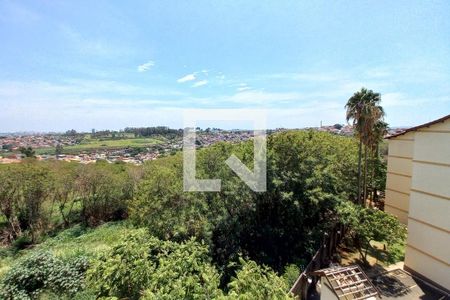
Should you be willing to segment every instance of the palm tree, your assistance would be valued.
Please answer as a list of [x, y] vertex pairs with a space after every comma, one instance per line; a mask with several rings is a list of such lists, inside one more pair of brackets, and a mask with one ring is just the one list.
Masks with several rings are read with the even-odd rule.
[[[365, 146], [365, 174], [367, 169], [367, 148], [372, 139], [374, 124], [384, 116], [384, 112], [382, 108], [379, 104], [381, 100], [381, 95], [365, 88], [361, 88], [361, 90], [354, 93], [352, 97], [348, 99], [346, 106], [346, 116], [347, 122], [352, 120], [356, 135], [359, 139], [358, 164], [358, 180], [357, 201], [364, 205], [365, 200], [364, 195], [361, 201], [361, 173], [362, 149], [363, 143]], [[363, 185], [365, 194], [365, 182]]]
[[381, 119], [379, 119], [374, 125], [373, 131], [371, 137], [370, 146], [371, 154], [373, 159], [373, 163], [371, 181], [372, 190], [371, 205], [373, 199], [374, 201], [377, 194], [377, 185], [375, 182], [375, 176], [376, 168], [379, 167], [379, 146], [382, 141], [384, 137], [388, 132], [388, 124]]
[[[367, 185], [368, 159], [368, 151], [373, 158], [373, 152], [375, 145], [378, 141], [378, 134], [381, 134], [376, 130], [382, 130], [381, 123], [384, 117], [384, 112], [383, 108], [375, 103], [370, 103], [366, 105], [366, 115], [364, 133], [363, 137], [364, 149], [364, 164], [363, 185], [362, 183], [363, 191], [363, 203], [364, 205], [367, 198]], [[377, 128], [378, 125], [381, 128]]]

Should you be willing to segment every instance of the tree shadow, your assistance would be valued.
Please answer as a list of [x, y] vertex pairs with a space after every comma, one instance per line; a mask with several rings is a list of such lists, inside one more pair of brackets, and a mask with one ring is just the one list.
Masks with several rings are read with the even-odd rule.
[[402, 253], [400, 249], [396, 249], [393, 247], [399, 247], [399, 245], [393, 245], [391, 250], [389, 251], [372, 246], [373, 247], [369, 247], [368, 252], [368, 256], [370, 256], [374, 258], [378, 261], [382, 262], [388, 265], [393, 264], [399, 261], [403, 261], [404, 259], [404, 250]]
[[389, 272], [384, 271], [384, 273], [380, 273], [372, 277], [371, 276], [372, 283], [376, 286], [380, 293], [384, 297], [399, 297], [404, 296], [410, 293], [409, 286], [404, 283], [400, 278], [408, 276], [401, 270], [397, 269]]

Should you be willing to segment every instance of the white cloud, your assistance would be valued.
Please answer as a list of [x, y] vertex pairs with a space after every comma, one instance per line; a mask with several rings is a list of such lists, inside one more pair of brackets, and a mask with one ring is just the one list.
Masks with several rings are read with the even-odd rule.
[[422, 105], [428, 105], [431, 103], [437, 105], [450, 102], [450, 96], [436, 96], [432, 98], [418, 97], [410, 97], [403, 93], [395, 92], [380, 95], [382, 100], [381, 105], [384, 107], [409, 107], [407, 108], [416, 107]]
[[404, 94], [396, 92], [397, 93], [392, 92], [394, 93], [390, 93], [382, 94], [381, 96], [382, 100], [381, 104], [385, 107], [400, 106], [411, 105], [412, 103], [406, 98]]
[[[25, 103], [48, 104], [61, 106], [62, 105], [109, 105], [126, 105], [131, 106], [151, 104], [160, 106], [169, 103], [181, 103], [185, 98], [187, 94], [173, 90], [169, 90], [165, 88], [139, 86], [115, 81], [69, 79], [71, 80], [65, 80], [60, 83], [54, 83], [43, 81], [22, 82], [18, 81], [0, 81], [0, 106], [8, 102], [10, 106], [19, 105], [25, 105]], [[106, 103], [105, 99], [111, 101]]]
[[298, 93], [286, 93], [268, 92], [259, 90], [249, 90], [245, 91], [239, 92], [232, 96], [225, 99], [224, 103], [230, 102], [242, 104], [257, 104], [259, 105], [278, 104], [282, 102], [298, 100], [302, 98], [302, 95]]
[[123, 107], [123, 108], [127, 107], [131, 108], [132, 107], [144, 107], [150, 105], [158, 105], [160, 108], [167, 104], [167, 100], [149, 99], [140, 100], [128, 99], [119, 99], [97, 98], [87, 98], [77, 102], [81, 106], [86, 106], [99, 108], [110, 107], [114, 107], [118, 108]]
[[206, 85], [208, 82], [207, 80], [200, 80], [202, 81], [198, 81], [193, 84], [192, 87], [198, 87]]
[[238, 92], [242, 92], [248, 90], [249, 90], [252, 88], [245, 83], [240, 83], [238, 86], [237, 90]]
[[145, 72], [149, 70], [155, 65], [154, 61], [148, 61], [148, 62], [138, 66], [137, 68], [139, 72]]
[[[63, 99], [68, 96], [90, 97], [92, 96], [99, 97], [104, 97], [104, 95], [112, 96], [140, 97], [155, 97], [153, 96], [178, 97], [185, 96], [186, 93], [161, 87], [155, 87], [129, 84], [125, 82], [104, 80], [72, 79], [66, 79], [57, 83], [42, 81], [0, 81], [0, 102], [4, 97], [5, 101], [9, 97], [22, 97], [30, 101], [43, 97], [53, 97]], [[11, 98], [11, 101], [15, 100]]]
[[248, 90], [249, 90], [252, 88], [248, 86], [241, 86], [243, 87], [238, 87], [237, 90], [238, 92], [242, 92]]
[[178, 79], [177, 82], [182, 83], [195, 80], [196, 78], [195, 73], [193, 73], [191, 74], [185, 75], [185, 76]]
[[[382, 94], [382, 106], [386, 108], [387, 121], [394, 126], [415, 125], [437, 118], [447, 109], [450, 99], [445, 79], [450, 78], [438, 68], [423, 69], [422, 77], [417, 75], [419, 68], [415, 68], [413, 74], [407, 74], [409, 69], [380, 67], [372, 69], [364, 65], [356, 70], [306, 73], [284, 73], [249, 76], [245, 78], [237, 76], [225, 76], [220, 72], [209, 71], [208, 78], [206, 70], [195, 71], [178, 79], [178, 83], [187, 83], [188, 87], [215, 86], [221, 89], [206, 89], [210, 94], [199, 97], [192, 90], [184, 91], [175, 87], [169, 90], [167, 87], [147, 86], [114, 80], [62, 79], [55, 83], [40, 81], [21, 82], [15, 81], [0, 81], [0, 105], [7, 108], [0, 112], [0, 119], [10, 121], [10, 127], [2, 129], [38, 129], [47, 122], [50, 129], [75, 127], [74, 123], [82, 126], [107, 128], [121, 125], [146, 124], [144, 111], [156, 111], [167, 114], [163, 109], [202, 108], [262, 108], [270, 110], [271, 127], [285, 126], [289, 127], [318, 126], [320, 119], [329, 124], [344, 122], [345, 114], [344, 106], [348, 98], [363, 86], [367, 87]], [[165, 124], [170, 115], [149, 114], [156, 117], [152, 122]], [[418, 80], [414, 90], [405, 90], [404, 81], [412, 82]], [[126, 112], [117, 124], [111, 116], [122, 110]], [[139, 120], [133, 117], [133, 113], [140, 116]], [[65, 118], [57, 115], [62, 111]], [[266, 89], [255, 89], [262, 85]]]

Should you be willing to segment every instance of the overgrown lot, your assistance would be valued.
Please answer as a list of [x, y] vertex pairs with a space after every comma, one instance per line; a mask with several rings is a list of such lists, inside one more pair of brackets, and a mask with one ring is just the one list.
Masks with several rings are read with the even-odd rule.
[[[287, 297], [288, 286], [314, 253], [324, 233], [338, 221], [337, 207], [354, 197], [357, 178], [357, 142], [352, 138], [311, 131], [291, 131], [270, 136], [268, 140], [267, 193], [254, 193], [223, 162], [233, 153], [251, 169], [253, 162], [253, 143], [249, 142], [238, 144], [220, 143], [197, 152], [197, 178], [221, 178], [222, 190], [218, 193], [196, 192], [183, 192], [182, 173], [182, 156], [178, 154], [149, 162], [139, 167], [123, 164], [98, 163], [87, 165], [59, 162], [48, 163], [31, 160], [16, 165], [0, 166], [0, 196], [2, 219], [2, 280], [6, 299], [24, 299], [36, 297], [113, 297], [135, 299], [206, 299], [281, 299]], [[40, 279], [34, 284], [24, 286], [19, 274], [28, 274], [28, 280]], [[77, 281], [58, 282], [55, 278], [65, 278], [65, 274], [76, 274]], [[31, 268], [40, 259], [50, 264]]]

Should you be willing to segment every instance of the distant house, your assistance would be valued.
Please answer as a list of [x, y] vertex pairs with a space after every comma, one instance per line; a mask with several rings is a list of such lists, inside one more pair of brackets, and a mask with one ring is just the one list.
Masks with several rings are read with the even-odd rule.
[[386, 190], [385, 211], [397, 216], [401, 222], [408, 225], [408, 235], [405, 262], [405, 270], [428, 279], [446, 290], [450, 290], [450, 114], [437, 120], [405, 130], [405, 131], [389, 136], [389, 147]]

